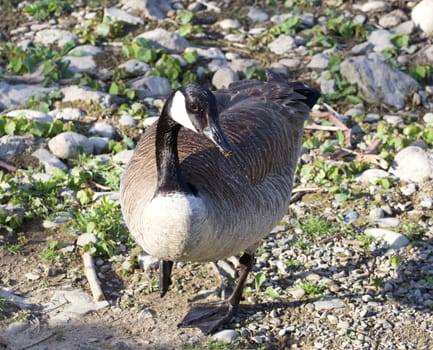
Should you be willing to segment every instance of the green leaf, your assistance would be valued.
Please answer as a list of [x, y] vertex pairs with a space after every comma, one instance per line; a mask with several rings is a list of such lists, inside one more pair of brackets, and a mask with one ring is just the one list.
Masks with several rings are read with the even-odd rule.
[[114, 82], [113, 82], [110, 87], [109, 90], [109, 94], [114, 95], [119, 95], [120, 93], [120, 88], [118, 84]]
[[14, 135], [17, 125], [15, 121], [11, 119], [12, 120], [8, 120], [5, 125], [4, 128], [5, 133], [9, 135]]
[[192, 19], [194, 15], [192, 11], [191, 11], [184, 10], [180, 11], [177, 17], [177, 18], [181, 23], [182, 24], [188, 24]]
[[183, 36], [187, 36], [191, 34], [193, 29], [192, 24], [191, 26], [190, 22], [179, 27], [179, 35]]
[[276, 299], [280, 297], [280, 294], [272, 287], [267, 287], [264, 293], [266, 293], [264, 294], [271, 298]]
[[101, 36], [106, 37], [110, 34], [110, 25], [107, 23], [101, 23], [97, 25], [95, 29], [97, 34]]
[[198, 56], [196, 51], [191, 51], [184, 53], [183, 57], [188, 64], [192, 64], [196, 62], [197, 60], [197, 56]]
[[260, 288], [266, 280], [266, 277], [264, 273], [260, 272], [255, 275], [255, 288], [256, 292], [259, 292]]

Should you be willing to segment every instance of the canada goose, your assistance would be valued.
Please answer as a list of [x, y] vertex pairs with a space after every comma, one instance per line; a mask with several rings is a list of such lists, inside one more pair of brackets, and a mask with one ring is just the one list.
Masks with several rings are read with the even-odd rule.
[[229, 88], [212, 92], [196, 84], [187, 85], [178, 89], [168, 98], [157, 123], [146, 129], [122, 178], [120, 192], [123, 215], [132, 236], [146, 252], [160, 259], [160, 291], [162, 297], [168, 290], [173, 261], [211, 262], [244, 252], [240, 259], [240, 275], [238, 284], [229, 298], [220, 302], [194, 305], [180, 325], [197, 327], [209, 334], [231, 317], [233, 309], [240, 301], [244, 284], [253, 262], [253, 254], [259, 243], [283, 217], [289, 205], [295, 168], [298, 160], [303, 132], [303, 124], [319, 96], [319, 92], [299, 82], [287, 82], [277, 76], [269, 75], [267, 83], [251, 80], [232, 83]]

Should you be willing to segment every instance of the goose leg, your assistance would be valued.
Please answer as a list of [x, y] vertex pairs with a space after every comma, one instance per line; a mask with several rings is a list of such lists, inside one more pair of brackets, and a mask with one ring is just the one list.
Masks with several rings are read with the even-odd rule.
[[171, 279], [171, 273], [173, 265], [173, 261], [170, 261], [160, 260], [159, 267], [159, 286], [161, 299], [165, 295], [168, 290], [168, 289], [172, 282]]
[[253, 261], [253, 254], [248, 253], [244, 253], [239, 260], [240, 264], [240, 275], [239, 280], [234, 290], [228, 299], [215, 302], [195, 304], [191, 306], [190, 310], [179, 325], [183, 327], [196, 327], [202, 330], [203, 333], [207, 334], [212, 333], [220, 326], [231, 319], [235, 307], [240, 303], [244, 286], [248, 275], [251, 270]]

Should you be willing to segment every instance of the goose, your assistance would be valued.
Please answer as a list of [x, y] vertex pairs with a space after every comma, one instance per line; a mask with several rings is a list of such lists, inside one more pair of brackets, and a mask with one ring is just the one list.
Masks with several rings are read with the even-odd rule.
[[134, 240], [149, 254], [159, 259], [159, 285], [161, 297], [165, 295], [171, 283], [170, 277], [174, 262], [213, 262], [241, 253], [239, 261], [239, 281], [230, 296], [217, 302], [193, 304], [179, 326], [198, 327], [205, 333], [212, 333], [231, 318], [235, 307], [240, 303], [245, 282], [253, 264], [254, 253], [260, 242], [282, 218], [287, 210], [290, 200], [294, 174], [300, 151], [303, 134], [303, 125], [311, 108], [319, 97], [319, 92], [300, 82], [288, 82], [276, 74], [268, 73], [268, 81], [244, 80], [232, 83], [226, 88], [212, 92], [203, 86], [194, 83], [179, 88], [168, 97], [157, 122], [146, 128], [121, 179], [120, 192], [121, 207], [125, 222]]

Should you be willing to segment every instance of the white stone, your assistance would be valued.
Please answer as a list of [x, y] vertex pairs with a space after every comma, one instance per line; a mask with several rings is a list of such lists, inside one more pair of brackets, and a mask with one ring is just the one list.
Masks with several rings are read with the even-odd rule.
[[382, 240], [387, 243], [390, 249], [397, 250], [409, 244], [408, 238], [401, 233], [384, 229], [376, 228], [369, 228], [364, 231], [365, 235], [375, 238], [377, 240]]
[[369, 1], [361, 5], [355, 5], [354, 8], [359, 8], [361, 11], [366, 12], [379, 12], [384, 11], [390, 8], [390, 4], [388, 2], [382, 1]]
[[218, 69], [214, 74], [212, 78], [212, 84], [215, 88], [220, 89], [225, 87], [226, 88], [233, 82], [239, 80], [238, 74], [230, 68], [229, 67], [225, 67], [225, 68]]
[[403, 118], [401, 116], [395, 115], [386, 115], [382, 118], [388, 123], [394, 125], [396, 125], [403, 122]]
[[44, 29], [37, 32], [34, 39], [35, 42], [46, 46], [55, 45], [62, 47], [67, 43], [72, 41], [73, 42], [77, 42], [78, 40], [77, 36], [69, 31], [58, 29]]
[[136, 125], [137, 124], [137, 120], [133, 117], [130, 115], [121, 115], [121, 116], [119, 119], [119, 125], [124, 126], [128, 126], [132, 127]]
[[133, 13], [138, 12], [143, 14], [144, 16], [153, 20], [161, 20], [165, 17], [167, 12], [171, 9], [171, 5], [169, 1], [163, 0], [121, 0], [122, 8]]
[[97, 122], [89, 129], [90, 133], [96, 134], [103, 137], [108, 137], [106, 138], [112, 139], [116, 132], [116, 129], [110, 124], [106, 122]]
[[109, 94], [92, 89], [88, 87], [73, 85], [70, 86], [62, 87], [61, 91], [63, 95], [63, 102], [72, 102], [83, 101], [90, 104], [93, 103], [99, 104], [103, 107], [107, 108], [111, 105], [113, 97]]
[[76, 157], [81, 150], [86, 154], [91, 154], [93, 151], [93, 145], [85, 135], [79, 134], [75, 132], [64, 132], [59, 134], [53, 138], [48, 142], [48, 146], [51, 152], [57, 157], [63, 159], [67, 159]]
[[128, 73], [145, 73], [149, 71], [150, 67], [147, 63], [140, 61], [136, 59], [131, 59], [119, 65], [118, 68], [123, 69]]
[[424, 122], [428, 124], [432, 124], [433, 122], [433, 113], [429, 112], [430, 113], [426, 113], [423, 117]]
[[13, 117], [23, 117], [27, 119], [28, 120], [33, 120], [37, 121], [41, 123], [50, 123], [53, 121], [53, 117], [50, 115], [46, 113], [35, 110], [25, 109], [21, 109], [17, 110], [14, 110], [7, 112], [6, 116]]
[[320, 300], [314, 302], [315, 309], [319, 311], [322, 310], [328, 310], [344, 308], [345, 304], [344, 304], [343, 300], [336, 298], [328, 298]]
[[269, 16], [266, 11], [263, 10], [255, 7], [251, 7], [249, 10], [247, 15], [249, 19], [256, 22], [260, 22], [267, 21], [269, 18]]
[[374, 46], [374, 51], [377, 52], [381, 52], [385, 50], [393, 47], [393, 45], [391, 41], [392, 34], [389, 30], [379, 29], [377, 30], [372, 31], [368, 37], [368, 42], [372, 43]]
[[18, 155], [22, 155], [27, 153], [37, 146], [38, 141], [35, 137], [31, 136], [21, 136], [5, 135], [0, 138], [0, 159], [5, 160], [10, 160], [18, 156]]
[[411, 14], [413, 22], [420, 27], [422, 31], [423, 31], [429, 35], [433, 35], [433, 0], [423, 0], [417, 4], [413, 9]]
[[139, 97], [144, 98], [152, 97], [153, 98], [165, 98], [169, 96], [172, 91], [169, 80], [166, 78], [152, 75], [148, 75], [141, 78], [135, 80], [130, 83], [130, 87], [137, 90]]
[[155, 270], [158, 268], [159, 264], [159, 259], [153, 256], [143, 253], [138, 256], [138, 263], [142, 270], [147, 271], [151, 270]]
[[122, 22], [134, 25], [140, 25], [144, 24], [144, 22], [142, 18], [134, 16], [128, 13], [127, 11], [113, 7], [109, 8], [104, 9], [104, 17], [109, 17], [113, 20], [115, 21]]
[[85, 233], [78, 236], [76, 243], [78, 246], [82, 247], [90, 243], [96, 243], [98, 240], [95, 234], [91, 233]]
[[33, 281], [38, 280], [42, 277], [40, 275], [32, 272], [30, 272], [25, 274], [25, 278], [29, 280], [29, 281]]
[[271, 52], [280, 55], [291, 51], [296, 47], [295, 40], [289, 35], [285, 34], [281, 34], [275, 40], [270, 43], [269, 43], [268, 47]]
[[54, 171], [52, 170], [58, 169], [64, 172], [68, 172], [68, 167], [58, 158], [46, 149], [45, 148], [41, 148], [32, 153], [32, 156], [36, 158], [44, 165], [46, 173], [50, 174]]
[[421, 182], [432, 177], [433, 173], [433, 157], [431, 153], [427, 152], [421, 148], [416, 146], [409, 146], [397, 153], [393, 162], [391, 172], [396, 176], [402, 180], [417, 182]]
[[151, 45], [157, 48], [163, 48], [170, 52], [175, 52], [180, 53], [184, 52], [186, 48], [190, 46], [187, 40], [183, 37], [176, 33], [165, 30], [166, 29], [157, 28], [156, 29], [142, 33], [137, 37], [141, 37], [147, 39]]
[[304, 289], [302, 288], [296, 288], [298, 289], [294, 289], [290, 291], [289, 292], [293, 299], [297, 300], [302, 299], [305, 295], [306, 294]]
[[227, 19], [229, 18], [222, 20], [217, 24], [224, 30], [231, 29], [236, 29], [240, 27], [241, 26], [238, 20], [236, 19]]
[[8, 108], [9, 109], [18, 108], [25, 104], [29, 100], [32, 95], [38, 94], [43, 95], [57, 89], [56, 87], [52, 87], [48, 88], [44, 87], [34, 84], [10, 84], [0, 81], [0, 110]]
[[82, 110], [78, 108], [68, 107], [67, 107], [60, 109], [56, 109], [48, 113], [56, 119], [64, 120], [69, 121], [77, 121], [85, 117], [86, 113]]
[[226, 329], [227, 330], [223, 330], [216, 333], [212, 336], [212, 339], [223, 342], [227, 343], [231, 343], [235, 341], [239, 336], [238, 332], [234, 330]]
[[308, 64], [307, 67], [313, 69], [325, 69], [328, 67], [328, 63], [330, 59], [330, 57], [326, 54], [322, 53], [318, 53], [313, 56], [311, 60]]
[[225, 56], [223, 52], [218, 48], [214, 47], [205, 48], [193, 47], [189, 47], [184, 51], [187, 53], [196, 51], [197, 55], [205, 59], [218, 59], [225, 60]]
[[376, 182], [375, 181], [380, 178], [385, 178], [389, 176], [388, 172], [385, 171], [380, 169], [367, 169], [360, 175], [356, 177], [356, 181], [360, 183], [364, 183], [364, 184]]

